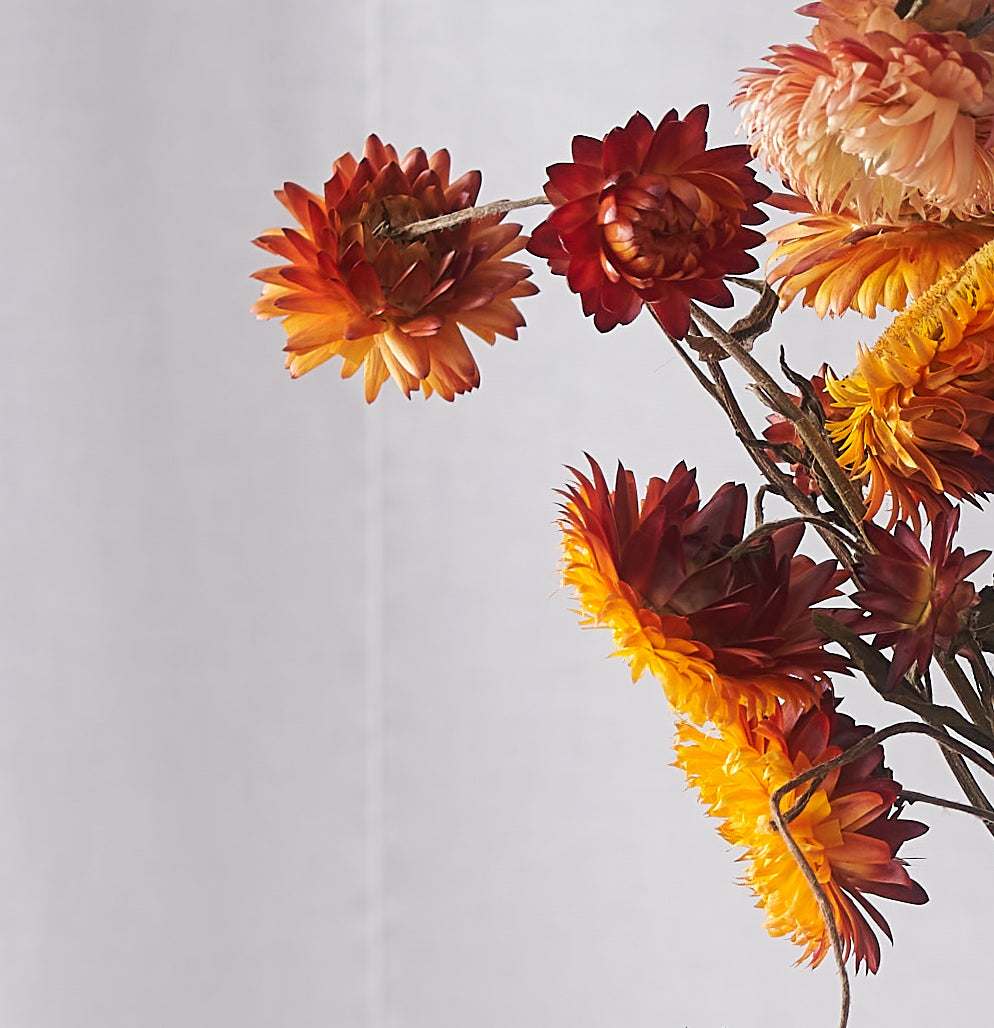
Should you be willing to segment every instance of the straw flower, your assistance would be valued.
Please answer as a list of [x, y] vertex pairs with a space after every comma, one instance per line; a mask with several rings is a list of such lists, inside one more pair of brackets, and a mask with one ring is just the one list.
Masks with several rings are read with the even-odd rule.
[[565, 275], [570, 289], [580, 294], [584, 315], [593, 316], [595, 327], [602, 332], [632, 321], [647, 303], [670, 335], [680, 339], [689, 331], [691, 299], [721, 308], [734, 302], [723, 280], [727, 274], [743, 274], [759, 266], [747, 251], [763, 242], [763, 235], [744, 226], [762, 223], [767, 217], [755, 206], [771, 192], [755, 180], [747, 147], [739, 145], [707, 150], [707, 106], [698, 106], [682, 120], [671, 110], [656, 129], [640, 112], [601, 140], [579, 135], [573, 140], [573, 162], [549, 166], [545, 193], [556, 209], [533, 233], [528, 250], [548, 259], [553, 273]]
[[[816, 967], [831, 949], [830, 936], [813, 893], [770, 818], [770, 800], [774, 792], [800, 773], [843, 752], [873, 731], [836, 710], [835, 698], [828, 692], [816, 706], [803, 713], [783, 707], [761, 721], [744, 714], [716, 734], [683, 722], [676, 730], [676, 765], [684, 770], [709, 814], [721, 820], [719, 832], [731, 845], [745, 847], [740, 859], [748, 865], [741, 882], [751, 888], [766, 916], [765, 927], [773, 937], [787, 937], [804, 950], [800, 959]], [[875, 974], [881, 958], [874, 925], [891, 938], [888, 923], [867, 897], [872, 895], [914, 904], [926, 903], [928, 895], [909, 876], [897, 853], [903, 844], [928, 830], [922, 823], [900, 818], [894, 808], [901, 789], [883, 763], [883, 749], [879, 745], [860, 758], [831, 772], [817, 787], [802, 812], [790, 824], [790, 830], [827, 895], [846, 954]], [[806, 790], [806, 785], [787, 793], [781, 808], [787, 812]]]
[[989, 150], [994, 98], [990, 54], [957, 29], [937, 31], [916, 20], [899, 18], [891, 3], [827, 0], [801, 8], [801, 12], [818, 19], [806, 45], [775, 46], [765, 68], [748, 69], [734, 101], [742, 107], [743, 123], [755, 151], [820, 213], [850, 209], [863, 225], [901, 217], [908, 206], [923, 217], [942, 219], [950, 215], [965, 219], [990, 212], [994, 206], [994, 156]]
[[449, 154], [443, 149], [428, 157], [422, 149], [411, 150], [403, 159], [374, 135], [368, 138], [360, 162], [348, 152], [338, 159], [321, 196], [288, 182], [276, 195], [300, 226], [273, 230], [255, 240], [256, 245], [290, 263], [261, 270], [253, 276], [265, 283], [262, 297], [252, 309], [261, 318], [281, 317], [288, 338], [286, 366], [295, 378], [335, 356], [342, 357], [342, 378], [365, 368], [365, 398], [370, 403], [390, 376], [407, 396], [418, 389], [450, 399], [479, 385], [479, 370], [462, 334], [465, 328], [492, 345], [497, 335], [515, 339], [524, 321], [513, 301], [538, 290], [524, 279], [532, 273], [526, 265], [505, 259], [525, 246], [518, 224], [500, 224], [500, 214], [413, 236], [404, 236], [403, 226], [474, 206], [482, 181], [476, 170], [449, 182]]
[[829, 373], [825, 384], [834, 401], [837, 419], [829, 423], [829, 431], [840, 447], [840, 460], [868, 484], [868, 517], [874, 516], [889, 493], [893, 503], [890, 525], [900, 518], [908, 518], [918, 530], [921, 507], [930, 520], [951, 506], [950, 499], [977, 499], [994, 488], [994, 241], [940, 281], [894, 320], [872, 349], [860, 348], [855, 372], [840, 381]]
[[893, 657], [886, 685], [891, 690], [912, 667], [920, 674], [929, 666], [936, 644], [948, 650], [961, 627], [963, 615], [980, 600], [974, 586], [966, 580], [990, 555], [989, 549], [967, 555], [961, 547], [952, 548], [952, 540], [959, 521], [959, 508], [938, 515], [932, 524], [930, 548], [926, 550], [916, 534], [902, 521], [889, 533], [872, 523], [865, 526], [867, 537], [876, 552], [867, 552], [861, 561], [860, 576], [864, 588], [852, 595], [852, 601], [870, 615], [857, 626], [861, 633], [876, 632], [875, 648], [893, 647]]
[[795, 553], [803, 528], [789, 525], [741, 552], [729, 553], [742, 540], [746, 501], [745, 487], [726, 484], [702, 507], [693, 472], [680, 463], [667, 479], [652, 478], [640, 504], [633, 474], [619, 465], [613, 492], [596, 462], [591, 460], [591, 478], [574, 471], [576, 482], [563, 491], [564, 582], [574, 589], [586, 625], [605, 625], [613, 631], [618, 654], [630, 662], [634, 681], [647, 670], [660, 680], [672, 707], [697, 722], [726, 723], [737, 718], [740, 704], [752, 714], [770, 713], [779, 698], [799, 709], [814, 702], [828, 684], [827, 671], [845, 669], [843, 659], [824, 652], [825, 637], [813, 626], [811, 606], [835, 594], [840, 575], [833, 560], [818, 564]]

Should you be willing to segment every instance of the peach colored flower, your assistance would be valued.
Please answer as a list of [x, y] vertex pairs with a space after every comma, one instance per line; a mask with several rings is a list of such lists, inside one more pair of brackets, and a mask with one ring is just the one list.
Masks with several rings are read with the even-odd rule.
[[994, 157], [990, 150], [994, 93], [990, 55], [959, 30], [933, 31], [914, 19], [901, 20], [888, 3], [829, 0], [800, 9], [818, 20], [807, 45], [775, 46], [767, 67], [747, 70], [734, 102], [743, 108], [743, 124], [755, 151], [820, 213], [850, 209], [863, 225], [901, 217], [909, 207], [924, 218], [973, 217], [994, 211]]

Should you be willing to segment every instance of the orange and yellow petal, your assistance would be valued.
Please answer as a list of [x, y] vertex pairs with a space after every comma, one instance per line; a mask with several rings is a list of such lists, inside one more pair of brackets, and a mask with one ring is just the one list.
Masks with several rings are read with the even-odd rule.
[[840, 380], [829, 374], [825, 381], [838, 415], [827, 427], [840, 449], [840, 459], [855, 477], [867, 480], [868, 517], [873, 517], [889, 494], [893, 504], [890, 523], [906, 517], [918, 528], [921, 508], [930, 520], [949, 507], [951, 499], [977, 499], [994, 490], [994, 243], [988, 243], [956, 271], [946, 276], [894, 320], [872, 349], [860, 348], [855, 372]]
[[371, 135], [359, 162], [349, 153], [338, 159], [320, 197], [290, 182], [276, 194], [300, 227], [271, 230], [255, 240], [257, 245], [290, 263], [257, 271], [255, 277], [264, 283], [263, 294], [252, 310], [261, 318], [282, 318], [287, 337], [287, 367], [295, 378], [336, 356], [342, 359], [342, 378], [365, 368], [365, 398], [371, 403], [388, 377], [408, 396], [417, 390], [450, 399], [479, 385], [479, 370], [462, 333], [465, 328], [492, 345], [498, 335], [514, 339], [525, 322], [513, 301], [535, 293], [527, 265], [505, 259], [525, 246], [519, 226], [500, 222], [503, 215], [490, 215], [412, 237], [403, 233], [405, 225], [473, 207], [482, 182], [478, 171], [449, 182], [449, 156], [444, 150], [428, 156], [419, 148], [402, 157]]
[[851, 309], [873, 318], [879, 306], [899, 311], [949, 273], [957, 269], [984, 244], [994, 239], [994, 219], [927, 221], [911, 216], [896, 223], [878, 222], [864, 226], [852, 212], [810, 213], [769, 233], [767, 237], [778, 245], [770, 259], [772, 267], [766, 278], [777, 290], [784, 309], [800, 295], [803, 306], [813, 307], [819, 316], [830, 315], [838, 316]]
[[662, 616], [639, 604], [631, 588], [605, 576], [596, 569], [590, 551], [573, 537], [565, 544], [566, 559], [562, 582], [572, 588], [580, 604], [581, 623], [586, 627], [606, 627], [612, 632], [616, 648], [614, 654], [627, 662], [635, 682], [647, 672], [659, 681], [673, 710], [700, 724], [710, 722], [721, 726], [737, 719], [742, 708], [754, 716], [764, 716], [774, 711], [780, 699], [803, 708], [811, 703], [814, 695], [810, 683], [781, 675], [732, 676], [719, 674], [708, 658], [712, 655], [707, 646], [688, 637], [688, 627], [682, 618]]
[[596, 463], [591, 459], [591, 478], [574, 471], [576, 482], [563, 491], [562, 519], [565, 582], [577, 595], [584, 624], [610, 627], [620, 656], [629, 661], [634, 679], [648, 671], [661, 681], [672, 708], [696, 721], [723, 724], [736, 718], [742, 706], [752, 715], [769, 714], [780, 700], [800, 709], [814, 703], [828, 685], [827, 672], [845, 669], [843, 660], [824, 651], [825, 637], [814, 628], [810, 606], [834, 594], [838, 575], [833, 561], [818, 565], [793, 553], [801, 537], [795, 528], [773, 535], [760, 546], [730, 558], [727, 554], [742, 537], [745, 509], [745, 489], [727, 483], [701, 508], [694, 473], [680, 463], [668, 479], [652, 478], [640, 502], [633, 474], [619, 465], [613, 492]]
[[[711, 815], [721, 820], [718, 831], [729, 844], [745, 848], [740, 859], [748, 865], [742, 881], [752, 890], [766, 915], [765, 927], [774, 937], [786, 937], [804, 950], [800, 959], [817, 966], [829, 951], [832, 942], [814, 894], [771, 820], [770, 805], [772, 794], [805, 770], [835, 756], [872, 731], [836, 711], [834, 697], [826, 696], [818, 706], [802, 713], [784, 708], [762, 721], [743, 716], [716, 732], [708, 732], [688, 723], [677, 725], [675, 764], [683, 770]], [[925, 825], [898, 818], [892, 811], [900, 789], [882, 763], [880, 747], [828, 775], [815, 790], [801, 813], [790, 822], [791, 833], [828, 897], [845, 953], [875, 973], [881, 956], [876, 936], [860, 907], [889, 935], [885, 921], [865, 897], [873, 894], [917, 904], [928, 900], [923, 890], [908, 875], [896, 853], [903, 843], [925, 832]], [[789, 810], [806, 789], [806, 785], [785, 794], [781, 809]]]
[[800, 9], [817, 20], [807, 45], [775, 46], [765, 68], [747, 69], [734, 102], [742, 107], [743, 123], [755, 151], [819, 212], [851, 208], [863, 224], [896, 220], [907, 206], [928, 219], [971, 218], [994, 210], [994, 159], [990, 147], [994, 92], [990, 53], [957, 29], [938, 31], [914, 18], [900, 18], [890, 4], [872, 2], [854, 5], [845, 0], [826, 0]]

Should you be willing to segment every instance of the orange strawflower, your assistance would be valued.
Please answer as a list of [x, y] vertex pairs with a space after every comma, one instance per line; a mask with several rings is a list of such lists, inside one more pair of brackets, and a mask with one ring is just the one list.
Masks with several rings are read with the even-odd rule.
[[[677, 726], [675, 764], [686, 772], [689, 784], [697, 788], [709, 814], [723, 820], [718, 831], [731, 845], [746, 847], [740, 859], [749, 865], [741, 881], [752, 889], [766, 915], [765, 927], [773, 937], [785, 936], [805, 950], [800, 959], [816, 967], [831, 949], [831, 939], [815, 897], [795, 860], [771, 821], [770, 800], [774, 792], [800, 773], [843, 752], [873, 732], [835, 709], [835, 697], [827, 692], [818, 705], [803, 713], [783, 707], [764, 720], [750, 719], [745, 713], [718, 733], [707, 733], [685, 722]], [[893, 810], [901, 789], [883, 763], [883, 749], [879, 745], [860, 758], [830, 773], [818, 786], [802, 812], [790, 822], [790, 830], [827, 895], [846, 957], [854, 955], [857, 971], [862, 963], [874, 974], [880, 965], [880, 946], [870, 920], [890, 938], [888, 923], [866, 897], [870, 894], [917, 905], [927, 902], [927, 894], [908, 874], [897, 852], [903, 843], [926, 832], [925, 824], [900, 818]], [[807, 789], [808, 783], [786, 794], [780, 808], [786, 813]]]
[[958, 29], [936, 31], [916, 18], [902, 19], [894, 12], [892, 3], [827, 0], [801, 8], [801, 12], [818, 20], [807, 45], [774, 46], [767, 68], [747, 69], [734, 102], [743, 108], [743, 124], [755, 151], [820, 213], [849, 210], [865, 225], [898, 219], [910, 208], [924, 218], [974, 217], [994, 210], [994, 156], [990, 149], [994, 94], [990, 54]]
[[805, 201], [794, 199], [787, 208], [804, 214], [799, 219], [768, 233], [768, 239], [779, 244], [770, 259], [772, 269], [766, 278], [777, 290], [784, 309], [801, 293], [803, 305], [813, 307], [819, 316], [843, 314], [849, 308], [873, 318], [879, 305], [897, 311], [929, 289], [936, 281], [957, 268], [980, 247], [994, 238], [994, 217], [964, 221], [951, 217], [941, 221], [926, 221], [911, 212], [893, 222], [882, 221], [864, 225], [853, 211], [814, 213]]
[[930, 520], [951, 506], [950, 499], [976, 499], [994, 489], [994, 242], [987, 244], [955, 272], [946, 276], [898, 317], [871, 350], [860, 346], [856, 371], [842, 380], [828, 374], [826, 384], [838, 417], [827, 426], [840, 448], [840, 459], [856, 477], [868, 479], [868, 518], [878, 512], [887, 493], [894, 503], [889, 524], [907, 517], [918, 530], [922, 507]]
[[428, 157], [421, 148], [412, 150], [401, 160], [393, 147], [370, 135], [359, 162], [348, 152], [338, 159], [320, 197], [291, 182], [275, 193], [301, 227], [271, 230], [254, 243], [290, 263], [258, 271], [254, 276], [265, 283], [262, 298], [251, 308], [261, 318], [281, 317], [288, 338], [286, 366], [295, 378], [336, 355], [343, 359], [342, 378], [365, 368], [365, 397], [370, 403], [390, 376], [407, 396], [418, 389], [450, 399], [479, 385], [479, 370], [462, 334], [465, 328], [493, 345], [497, 334], [514, 339], [524, 320], [512, 300], [536, 293], [527, 265], [505, 260], [527, 243], [516, 224], [499, 224], [503, 215], [494, 215], [407, 238], [402, 226], [474, 206], [481, 186], [480, 172], [472, 171], [449, 183], [449, 154], [443, 149]]
[[580, 294], [584, 314], [594, 318], [595, 327], [602, 332], [632, 321], [647, 303], [670, 335], [680, 339], [689, 331], [691, 299], [718, 307], [730, 307], [734, 301], [723, 277], [749, 272], [759, 265], [746, 251], [764, 242], [761, 234], [743, 226], [763, 223], [767, 217], [754, 205], [768, 197], [770, 190], [756, 181], [748, 148], [741, 145], [707, 149], [707, 106], [698, 106], [682, 120], [671, 110], [655, 130], [640, 112], [601, 140], [580, 136], [573, 138], [573, 163], [551, 165], [545, 193], [556, 209], [533, 233], [528, 250], [549, 260], [552, 273], [565, 275], [570, 289]]
[[770, 713], [779, 698], [799, 708], [810, 705], [828, 685], [827, 671], [845, 669], [843, 660], [824, 651], [825, 638], [813, 625], [811, 606], [835, 594], [840, 575], [833, 560], [820, 564], [794, 553], [804, 530], [798, 525], [781, 528], [742, 552], [729, 553], [742, 540], [746, 505], [745, 487], [726, 484], [702, 508], [694, 473], [680, 463], [667, 480], [652, 478], [640, 505], [634, 476], [619, 465], [613, 493], [595, 461], [591, 460], [591, 478], [575, 471], [576, 482], [563, 491], [564, 582], [574, 589], [587, 624], [611, 627], [620, 654], [630, 663], [634, 681], [647, 670], [660, 680], [672, 707], [698, 723], [734, 721], [740, 705], [753, 714]]

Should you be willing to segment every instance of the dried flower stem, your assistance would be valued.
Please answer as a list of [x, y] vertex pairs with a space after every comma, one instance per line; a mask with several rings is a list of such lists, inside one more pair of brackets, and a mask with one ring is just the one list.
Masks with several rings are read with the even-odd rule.
[[707, 329], [713, 337], [753, 378], [775, 410], [793, 423], [799, 435], [813, 455], [843, 502], [845, 513], [862, 536], [860, 525], [865, 514], [865, 506], [853, 482], [842, 469], [821, 433], [805, 414], [798, 410], [791, 399], [766, 370], [733, 338], [697, 304], [691, 303], [691, 312]]
[[940, 746], [974, 762], [994, 777], [994, 763], [978, 754], [965, 744], [949, 737], [940, 730], [927, 725], [911, 722], [902, 722], [874, 732], [839, 755], [804, 771], [776, 790], [771, 797], [770, 806], [772, 819], [813, 893], [822, 915], [831, 941], [841, 985], [839, 1028], [847, 1028], [851, 997], [849, 979], [845, 967], [845, 956], [832, 908], [825, 891], [789, 829], [789, 822], [801, 812], [815, 790], [810, 788], [786, 815], [781, 808], [782, 799], [789, 793], [808, 781], [819, 782], [830, 772], [859, 758], [892, 736], [903, 734], [924, 734], [934, 739]]
[[963, 631], [956, 641], [961, 643], [960, 650], [965, 653], [970, 663], [980, 697], [981, 705], [985, 716], [984, 720], [989, 729], [994, 730], [994, 676], [972, 631]]
[[899, 796], [899, 800], [911, 804], [918, 802], [924, 803], [969, 814], [988, 823], [994, 822], [994, 811], [984, 809], [955, 801], [937, 797], [911, 790], [902, 790]]
[[[797, 780], [795, 779], [776, 791], [771, 799], [771, 817], [788, 850], [797, 864], [814, 895], [830, 938], [840, 983], [840, 1011], [839, 1028], [847, 1028], [851, 999], [850, 983], [845, 964], [845, 956], [833, 911], [825, 891], [806, 857], [790, 831], [787, 818], [779, 807], [782, 797]], [[813, 791], [809, 789], [804, 799], [810, 798]]]
[[982, 705], [980, 698], [954, 656], [950, 656], [939, 647], [936, 647], [935, 654], [936, 659], [957, 696], [974, 723], [979, 727], [989, 723], [987, 714]]
[[842, 529], [833, 525], [820, 516], [809, 516], [799, 515], [759, 525], [746, 537], [727, 552], [725, 556], [734, 560], [763, 538], [784, 527], [800, 523], [811, 524], [826, 532], [832, 533], [849, 546], [853, 544], [851, 539]]
[[762, 294], [770, 288], [764, 279], [755, 279], [746, 277], [734, 276], [727, 276], [726, 281], [736, 284], [753, 291]]
[[[757, 438], [749, 425], [718, 361], [705, 360], [713, 379], [713, 384], [703, 376], [696, 364], [674, 338], [667, 333], [655, 311], [648, 306], [651, 315], [688, 365], [704, 388], [722, 408], [753, 461], [770, 484], [770, 489], [784, 497], [795, 508], [811, 518], [823, 540], [852, 578], [856, 580], [856, 566], [850, 546], [843, 543], [834, 530], [828, 530], [827, 523], [820, 518], [817, 505], [798, 488], [792, 478], [784, 473], [769, 456], [770, 444]], [[730, 344], [747, 357], [738, 342], [727, 336], [722, 328], [712, 321], [715, 330], [721, 331]], [[757, 525], [762, 521], [761, 510], [757, 507]], [[731, 353], [721, 340], [717, 340], [727, 352]], [[798, 413], [793, 407], [794, 417]]]
[[[693, 359], [680, 344], [678, 340], [668, 336], [675, 349], [705, 391], [717, 402], [721, 402], [714, 385], [698, 367], [698, 362]], [[658, 315], [649, 307], [650, 312], [655, 320], [662, 326]]]
[[773, 491], [771, 487], [767, 482], [760, 486], [755, 495], [753, 503], [754, 507], [754, 527], [758, 530], [765, 522], [765, 516], [763, 503], [766, 493]]
[[895, 11], [902, 19], [906, 20], [912, 18], [920, 12], [927, 4], [929, 0], [898, 0], [895, 6]]
[[960, 30], [969, 38], [976, 38], [988, 31], [990, 28], [994, 27], [994, 13], [989, 10], [971, 21], [964, 21], [959, 26]]
[[433, 231], [450, 228], [470, 220], [503, 213], [522, 208], [551, 203], [544, 194], [514, 201], [504, 200], [467, 208], [433, 218], [393, 227], [391, 234], [400, 237], [409, 237], [421, 235]]

